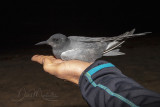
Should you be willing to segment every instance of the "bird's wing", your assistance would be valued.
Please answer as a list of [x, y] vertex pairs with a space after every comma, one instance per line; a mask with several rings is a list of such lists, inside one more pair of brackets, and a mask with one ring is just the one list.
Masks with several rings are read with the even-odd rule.
[[91, 62], [95, 61], [98, 56], [99, 58], [99, 56], [95, 54], [94, 55], [95, 51], [94, 49], [82, 49], [84, 50], [77, 48], [69, 50], [68, 50], [62, 53], [61, 55], [61, 59], [66, 60], [79, 60], [84, 61]]
[[99, 42], [107, 38], [105, 37], [91, 37], [77, 36], [69, 36], [68, 38], [72, 40], [83, 42]]
[[116, 49], [112, 50], [108, 52], [103, 54], [103, 56], [112, 56], [125, 55], [125, 53], [120, 52], [119, 49]]
[[133, 30], [126, 32], [118, 36], [110, 37], [90, 37], [76, 36], [69, 36], [68, 38], [72, 40], [83, 42], [97, 42], [108, 41], [117, 40], [121, 40], [125, 38], [129, 38], [137, 36], [146, 35], [147, 33], [151, 33], [150, 32], [146, 32], [142, 33], [134, 34], [135, 30], [134, 28]]

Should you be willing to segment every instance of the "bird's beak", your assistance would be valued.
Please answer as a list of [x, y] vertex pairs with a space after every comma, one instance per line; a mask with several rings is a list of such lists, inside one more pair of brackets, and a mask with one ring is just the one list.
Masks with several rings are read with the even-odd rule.
[[47, 41], [43, 41], [38, 43], [34, 44], [36, 45], [40, 45], [47, 44], [49, 43]]

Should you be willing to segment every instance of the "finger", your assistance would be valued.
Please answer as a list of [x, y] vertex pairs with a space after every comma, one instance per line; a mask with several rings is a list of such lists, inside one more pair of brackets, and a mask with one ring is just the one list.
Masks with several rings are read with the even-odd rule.
[[36, 61], [37, 63], [39, 56], [40, 55], [34, 55], [31, 59], [32, 61]]
[[37, 62], [41, 64], [42, 62], [42, 57], [44, 56], [40, 55], [35, 55], [30, 59], [33, 61]]
[[[51, 56], [38, 55], [34, 55], [31, 60], [37, 62], [41, 64], [43, 64], [43, 59], [46, 58], [50, 58], [51, 60]], [[53, 57], [52, 58], [53, 60]]]

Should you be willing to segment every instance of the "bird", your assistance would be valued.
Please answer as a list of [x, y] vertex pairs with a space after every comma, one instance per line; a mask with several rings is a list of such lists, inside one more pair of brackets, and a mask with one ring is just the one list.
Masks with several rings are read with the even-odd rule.
[[77, 36], [69, 36], [67, 37], [66, 35], [59, 33], [53, 34], [48, 40], [37, 43], [34, 45], [41, 45], [46, 44], [51, 46], [52, 48], [53, 55], [58, 59], [67, 60], [79, 60], [89, 62], [93, 62], [103, 56], [112, 56], [125, 55], [125, 53], [119, 51], [121, 50], [119, 49], [124, 42], [129, 38], [138, 36], [145, 35], [152, 32], [147, 32], [135, 34], [134, 35], [135, 29], [130, 30], [132, 31], [128, 31], [120, 35], [111, 37], [95, 37]]

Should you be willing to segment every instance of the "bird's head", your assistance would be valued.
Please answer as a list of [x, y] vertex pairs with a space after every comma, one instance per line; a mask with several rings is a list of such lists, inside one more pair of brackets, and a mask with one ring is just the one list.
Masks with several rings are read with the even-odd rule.
[[59, 33], [52, 35], [48, 40], [40, 42], [34, 45], [41, 45], [46, 44], [52, 46], [52, 48], [59, 48], [63, 46], [64, 46], [68, 39], [65, 35]]

